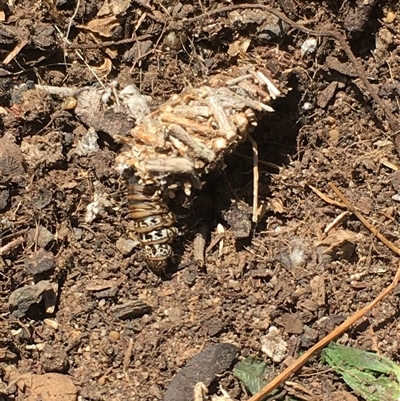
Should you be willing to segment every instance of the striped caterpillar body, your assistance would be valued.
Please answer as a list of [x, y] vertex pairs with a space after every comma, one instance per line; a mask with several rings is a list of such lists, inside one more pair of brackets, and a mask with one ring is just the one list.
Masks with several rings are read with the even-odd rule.
[[201, 189], [204, 182], [201, 177], [211, 171], [223, 168], [223, 158], [245, 140], [266, 113], [273, 111], [269, 103], [283, 93], [272, 81], [267, 70], [257, 68], [251, 65], [238, 66], [211, 77], [201, 85], [187, 88], [144, 116], [124, 140], [125, 147], [116, 159], [116, 169], [121, 173], [132, 170], [139, 181], [129, 180], [129, 206], [137, 234], [142, 245], [149, 265], [156, 272], [164, 272], [168, 257], [172, 255], [171, 243], [177, 232], [173, 226], [174, 218], [159, 194], [181, 191], [187, 196], [191, 195], [192, 188]]
[[143, 249], [145, 258], [150, 268], [156, 273], [163, 273], [169, 260], [173, 253], [170, 244], [177, 234], [177, 229], [173, 226], [175, 222], [174, 216], [162, 199], [157, 189], [152, 186], [148, 186], [139, 184], [135, 177], [130, 177], [128, 187], [128, 201], [131, 217], [133, 218], [135, 231]]

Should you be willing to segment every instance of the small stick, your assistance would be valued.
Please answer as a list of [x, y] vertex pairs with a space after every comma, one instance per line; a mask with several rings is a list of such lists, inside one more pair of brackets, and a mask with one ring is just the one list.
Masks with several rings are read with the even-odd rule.
[[211, 162], [216, 158], [214, 151], [210, 149], [199, 140], [190, 136], [184, 128], [177, 124], [170, 124], [167, 129], [170, 135], [176, 138], [184, 144], [191, 148], [201, 159]]
[[[262, 165], [264, 165], [271, 168], [272, 169], [276, 170], [277, 174], [278, 173], [281, 171], [281, 167], [271, 162], [267, 162], [262, 160], [259, 160], [258, 163]], [[252, 161], [252, 158], [239, 152], [235, 152], [235, 155], [237, 155], [245, 159], [245, 160], [249, 160]]]
[[313, 191], [313, 192], [327, 203], [341, 208], [345, 208], [347, 206], [343, 203], [341, 203], [328, 197], [328, 196], [324, 194], [315, 187], [308, 183], [305, 184]]
[[134, 344], [132, 338], [129, 338], [127, 345], [127, 347], [124, 354], [123, 365], [123, 372], [127, 379], [129, 377], [128, 372], [127, 372], [132, 354]]
[[329, 224], [328, 224], [324, 230], [324, 234], [328, 234], [331, 230], [342, 222], [345, 218], [351, 214], [349, 211], [344, 211], [339, 215]]
[[77, 92], [89, 87], [76, 88], [70, 87], [61, 87], [46, 85], [35, 84], [35, 88], [41, 90], [45, 91], [51, 95], [63, 97], [70, 97], [75, 96]]
[[206, 256], [223, 238], [224, 238], [224, 234], [222, 233], [218, 233], [216, 236], [210, 243], [206, 249], [205, 254], [206, 252]]
[[220, 130], [225, 134], [225, 138], [229, 141], [233, 140], [237, 135], [237, 129], [236, 127], [225, 111], [217, 96], [210, 96], [206, 98], [206, 102], [211, 110], [213, 115]]
[[204, 255], [206, 239], [208, 235], [208, 231], [209, 231], [207, 226], [203, 224], [199, 228], [194, 239], [193, 245], [194, 247], [194, 259], [196, 264], [200, 267], [204, 267], [205, 261], [205, 255]]
[[252, 136], [248, 134], [247, 136], [252, 145], [253, 155], [253, 214], [252, 221], [257, 224], [258, 218], [258, 189], [259, 179], [258, 156], [258, 147], [256, 142], [252, 137]]
[[[85, 60], [83, 56], [79, 50], [75, 50], [76, 55], [77, 55], [89, 70], [97, 80], [103, 89], [105, 90], [107, 89], [102, 81], [93, 69]], [[61, 30], [56, 25], [54, 26], [61, 38], [66, 44], [71, 44], [71, 43], [68, 38], [64, 36]]]
[[394, 163], [391, 162], [391, 161], [384, 159], [382, 159], [381, 161], [381, 165], [382, 164], [387, 167], [393, 170], [394, 171], [395, 171], [399, 170], [399, 166]]
[[25, 241], [23, 237], [19, 237], [17, 238], [5, 245], [1, 247], [0, 248], [0, 256], [1, 256], [7, 253], [12, 250], [12, 249], [17, 247], [23, 243]]
[[108, 41], [100, 43], [86, 44], [74, 44], [72, 43], [65, 46], [69, 49], [95, 49], [107, 47], [116, 46], [133, 43], [136, 43], [142, 40], [148, 39], [152, 37], [152, 35], [150, 34], [146, 34], [141, 36], [130, 38], [124, 39], [117, 41]]
[[29, 42], [27, 39], [24, 39], [16, 45], [16, 47], [9, 53], [5, 59], [4, 58], [3, 64], [9, 64]]

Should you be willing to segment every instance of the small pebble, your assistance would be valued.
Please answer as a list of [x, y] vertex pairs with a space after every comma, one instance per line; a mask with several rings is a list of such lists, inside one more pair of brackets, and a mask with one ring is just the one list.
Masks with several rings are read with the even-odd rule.
[[392, 11], [389, 11], [387, 14], [386, 18], [386, 22], [390, 24], [391, 23], [393, 23], [396, 18], [396, 14]]
[[317, 40], [314, 38], [307, 38], [309, 39], [305, 40], [301, 47], [301, 55], [303, 56], [308, 53], [308, 54], [312, 54], [316, 50], [317, 46]]
[[269, 329], [267, 334], [261, 337], [261, 348], [262, 352], [272, 359], [273, 362], [278, 363], [283, 361], [287, 353], [288, 345], [286, 341], [284, 341], [280, 332], [275, 326], [271, 326]]
[[175, 50], [180, 50], [182, 47], [182, 45], [186, 40], [187, 39], [185, 35], [179, 34], [173, 31], [171, 31], [165, 36], [164, 40], [164, 44], [169, 48]]
[[77, 100], [76, 99], [72, 97], [68, 97], [64, 102], [62, 106], [63, 110], [71, 110], [75, 108], [77, 104]]
[[336, 142], [339, 140], [340, 134], [340, 130], [336, 129], [332, 129], [330, 130], [329, 131], [329, 137], [331, 141]]
[[42, 369], [46, 372], [67, 373], [69, 368], [69, 362], [67, 353], [61, 346], [45, 344], [42, 349], [40, 355], [40, 364]]
[[93, 128], [89, 128], [87, 132], [79, 141], [75, 149], [75, 153], [80, 156], [87, 156], [96, 152], [100, 149], [99, 145], [98, 144], [98, 136], [96, 132]]
[[111, 331], [109, 334], [109, 340], [114, 343], [117, 342], [120, 338], [120, 333], [116, 331]]
[[302, 109], [305, 111], [311, 110], [312, 108], [312, 104], [310, 102], [306, 102], [302, 105]]

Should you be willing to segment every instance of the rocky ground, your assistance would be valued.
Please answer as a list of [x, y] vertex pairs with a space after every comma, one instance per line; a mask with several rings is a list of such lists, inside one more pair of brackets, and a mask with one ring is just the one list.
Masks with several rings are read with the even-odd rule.
[[[351, 213], [318, 195], [313, 187], [338, 202], [328, 183], [332, 181], [381, 233], [398, 245], [399, 143], [396, 139], [400, 68], [398, 3], [376, 1], [263, 1], [298, 24], [291, 24], [259, 8], [234, 9], [231, 2], [149, 1], [40, 1], [0, 2], [0, 312], [0, 400], [181, 400], [192, 400], [192, 386], [178, 392], [173, 380], [186, 365], [186, 380], [201, 371], [211, 394], [221, 394], [219, 384], [233, 400], [245, 401], [251, 396], [231, 371], [235, 363], [251, 355], [268, 362], [266, 382], [276, 376], [284, 367], [370, 301], [390, 283], [398, 266], [398, 256], [386, 247]], [[122, 146], [111, 133], [125, 129], [126, 121], [104, 114], [91, 119], [76, 104], [76, 88], [111, 86], [110, 98], [127, 85], [134, 84], [154, 108], [189, 85], [196, 85], [244, 60], [267, 67], [287, 93], [271, 104], [275, 111], [261, 120], [252, 136], [259, 146], [259, 223], [252, 223], [253, 185], [252, 143], [246, 141], [225, 159], [226, 168], [201, 177], [206, 185], [184, 205], [171, 201], [180, 234], [174, 244], [176, 255], [167, 273], [160, 278], [148, 268], [133, 232], [127, 204], [126, 183], [114, 166]], [[343, 344], [380, 353], [398, 362], [399, 357], [398, 296], [392, 293], [340, 339]], [[316, 357], [275, 394], [275, 400], [357, 400], [349, 388]], [[193, 261], [193, 243], [200, 229], [206, 233], [206, 262], [201, 269]], [[53, 86], [65, 88], [61, 94], [55, 94]], [[345, 44], [332, 32], [341, 32]], [[318, 36], [301, 28], [318, 30]], [[212, 12], [222, 7], [229, 7], [225, 12]]]

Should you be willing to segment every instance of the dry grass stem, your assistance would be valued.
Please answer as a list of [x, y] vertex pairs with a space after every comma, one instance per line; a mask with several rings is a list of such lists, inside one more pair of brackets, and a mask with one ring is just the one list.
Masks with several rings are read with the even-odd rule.
[[327, 203], [338, 207], [343, 208], [347, 207], [342, 203], [337, 201], [330, 198], [326, 195], [320, 191], [315, 187], [308, 183], [305, 184], [313, 191], [313, 192]]
[[340, 214], [328, 225], [326, 227], [324, 230], [324, 234], [328, 234], [332, 229], [336, 227], [343, 221], [351, 214], [349, 211], [345, 211]]
[[391, 161], [384, 159], [382, 159], [381, 162], [381, 164], [389, 168], [394, 171], [395, 171], [399, 170], [399, 166], [394, 163], [391, 162]]
[[376, 228], [358, 211], [356, 209], [346, 197], [342, 193], [334, 183], [328, 183], [332, 189], [336, 194], [342, 201], [346, 206], [348, 210], [356, 216], [365, 226], [369, 231], [373, 234], [382, 242], [394, 252], [398, 255], [400, 255], [400, 249], [396, 245], [381, 234], [377, 228]]
[[253, 157], [253, 214], [252, 221], [257, 224], [258, 218], [258, 190], [259, 178], [258, 155], [258, 147], [256, 142], [252, 137], [251, 135], [248, 135], [248, 138], [252, 145]]

